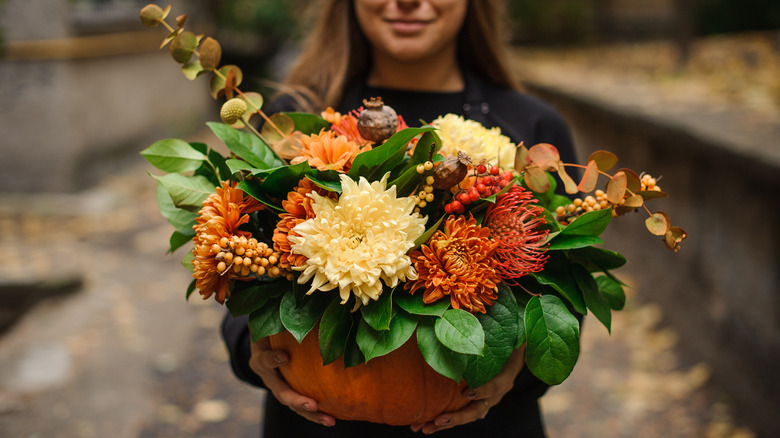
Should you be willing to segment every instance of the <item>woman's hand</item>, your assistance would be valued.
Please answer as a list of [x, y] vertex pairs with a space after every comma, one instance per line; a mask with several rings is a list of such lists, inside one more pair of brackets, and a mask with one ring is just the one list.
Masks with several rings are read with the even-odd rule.
[[462, 409], [458, 411], [441, 414], [432, 421], [424, 424], [416, 424], [411, 426], [413, 431], [421, 431], [426, 434], [432, 433], [485, 418], [490, 408], [499, 403], [504, 396], [513, 386], [515, 379], [524, 366], [525, 343], [520, 348], [516, 349], [509, 358], [503, 370], [490, 381], [475, 389], [465, 389], [464, 396], [473, 400]]
[[335, 418], [331, 416], [318, 411], [318, 402], [294, 391], [283, 378], [277, 368], [288, 362], [289, 357], [286, 352], [278, 350], [271, 350], [268, 338], [264, 338], [251, 344], [251, 355], [249, 363], [251, 369], [262, 378], [266, 386], [273, 394], [279, 402], [287, 406], [292, 410], [310, 421], [327, 426], [335, 426]]

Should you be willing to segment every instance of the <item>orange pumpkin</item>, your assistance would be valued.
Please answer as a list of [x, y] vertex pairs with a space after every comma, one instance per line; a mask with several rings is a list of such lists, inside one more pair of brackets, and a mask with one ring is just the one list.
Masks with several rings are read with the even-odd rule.
[[414, 336], [397, 350], [354, 367], [344, 368], [343, 357], [323, 367], [320, 354], [316, 328], [299, 344], [288, 331], [270, 337], [271, 348], [288, 351], [291, 362], [279, 368], [283, 376], [294, 390], [318, 401], [320, 410], [342, 420], [355, 420], [396, 425], [407, 425], [430, 421], [440, 414], [457, 410], [470, 402], [461, 394], [466, 385], [463, 381], [459, 384], [435, 372], [424, 360], [419, 350]]

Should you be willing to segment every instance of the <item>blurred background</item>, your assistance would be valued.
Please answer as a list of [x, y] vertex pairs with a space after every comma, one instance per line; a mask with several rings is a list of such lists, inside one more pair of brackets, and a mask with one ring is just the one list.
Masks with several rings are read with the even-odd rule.
[[[627, 310], [615, 314], [611, 336], [597, 321], [586, 318], [580, 360], [572, 376], [541, 399], [549, 437], [780, 437], [776, 416], [780, 409], [780, 237], [777, 230], [780, 159], [780, 3], [775, 0], [510, 0], [508, 13], [514, 68], [528, 91], [554, 104], [570, 123], [582, 158], [598, 148], [616, 152], [620, 166], [651, 172], [671, 198], [655, 202], [691, 235], [675, 255], [642, 229], [643, 216], [622, 218], [606, 235], [607, 247], [624, 253], [630, 262], [617, 273], [630, 286]], [[179, 264], [184, 251], [166, 255], [171, 228], [157, 211], [153, 171], [137, 153], [160, 138], [181, 137], [216, 144], [203, 128], [205, 121], [218, 119], [218, 106], [208, 94], [206, 78], [188, 82], [168, 55], [158, 50], [165, 31], [142, 28], [137, 15], [145, 0], [0, 0], [0, 437], [257, 437], [263, 392], [240, 383], [232, 376], [217, 330], [223, 309], [214, 302], [184, 301], [189, 272]], [[188, 13], [188, 29], [215, 37], [225, 49], [224, 64], [239, 64], [247, 77], [241, 89], [265, 91], [282, 76], [305, 30], [304, 0], [174, 0], [172, 16]]]

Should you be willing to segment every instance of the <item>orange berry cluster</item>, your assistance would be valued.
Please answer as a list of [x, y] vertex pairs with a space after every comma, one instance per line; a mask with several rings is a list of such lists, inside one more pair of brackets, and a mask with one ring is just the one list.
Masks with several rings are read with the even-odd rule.
[[486, 198], [499, 192], [511, 182], [514, 176], [511, 171], [506, 171], [502, 173], [499, 167], [495, 166], [489, 166], [483, 163], [475, 167], [475, 180], [474, 184], [466, 190], [461, 190], [455, 194], [453, 201], [444, 206], [445, 212], [449, 214], [461, 214], [465, 212], [465, 206], [481, 198]]
[[247, 276], [254, 274], [258, 276], [267, 275], [271, 277], [284, 276], [291, 280], [293, 273], [284, 271], [277, 266], [280, 256], [264, 242], [258, 242], [255, 238], [233, 235], [229, 237], [222, 237], [219, 244], [213, 244], [211, 250], [217, 262], [217, 270], [224, 276], [231, 268], [236, 275]]
[[594, 191], [594, 195], [587, 195], [584, 199], [576, 198], [570, 204], [556, 207], [556, 220], [562, 223], [567, 223], [569, 218], [578, 216], [587, 212], [604, 209], [611, 207], [611, 203], [608, 201], [606, 193], [601, 189]]

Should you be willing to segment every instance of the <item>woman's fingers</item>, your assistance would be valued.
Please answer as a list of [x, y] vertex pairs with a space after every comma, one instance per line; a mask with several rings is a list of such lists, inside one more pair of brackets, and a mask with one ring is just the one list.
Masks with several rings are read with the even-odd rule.
[[480, 399], [482, 400], [474, 400], [461, 410], [454, 412], [442, 414], [433, 421], [425, 424], [417, 430], [421, 430], [426, 434], [431, 434], [438, 431], [447, 429], [482, 419], [486, 416], [492, 405], [488, 400]]
[[251, 344], [250, 368], [262, 378], [268, 390], [272, 392], [278, 401], [303, 417], [311, 421], [327, 426], [333, 426], [336, 418], [318, 411], [318, 402], [293, 390], [276, 369], [289, 361], [289, 356], [283, 351], [270, 349], [270, 344], [267, 337]]

